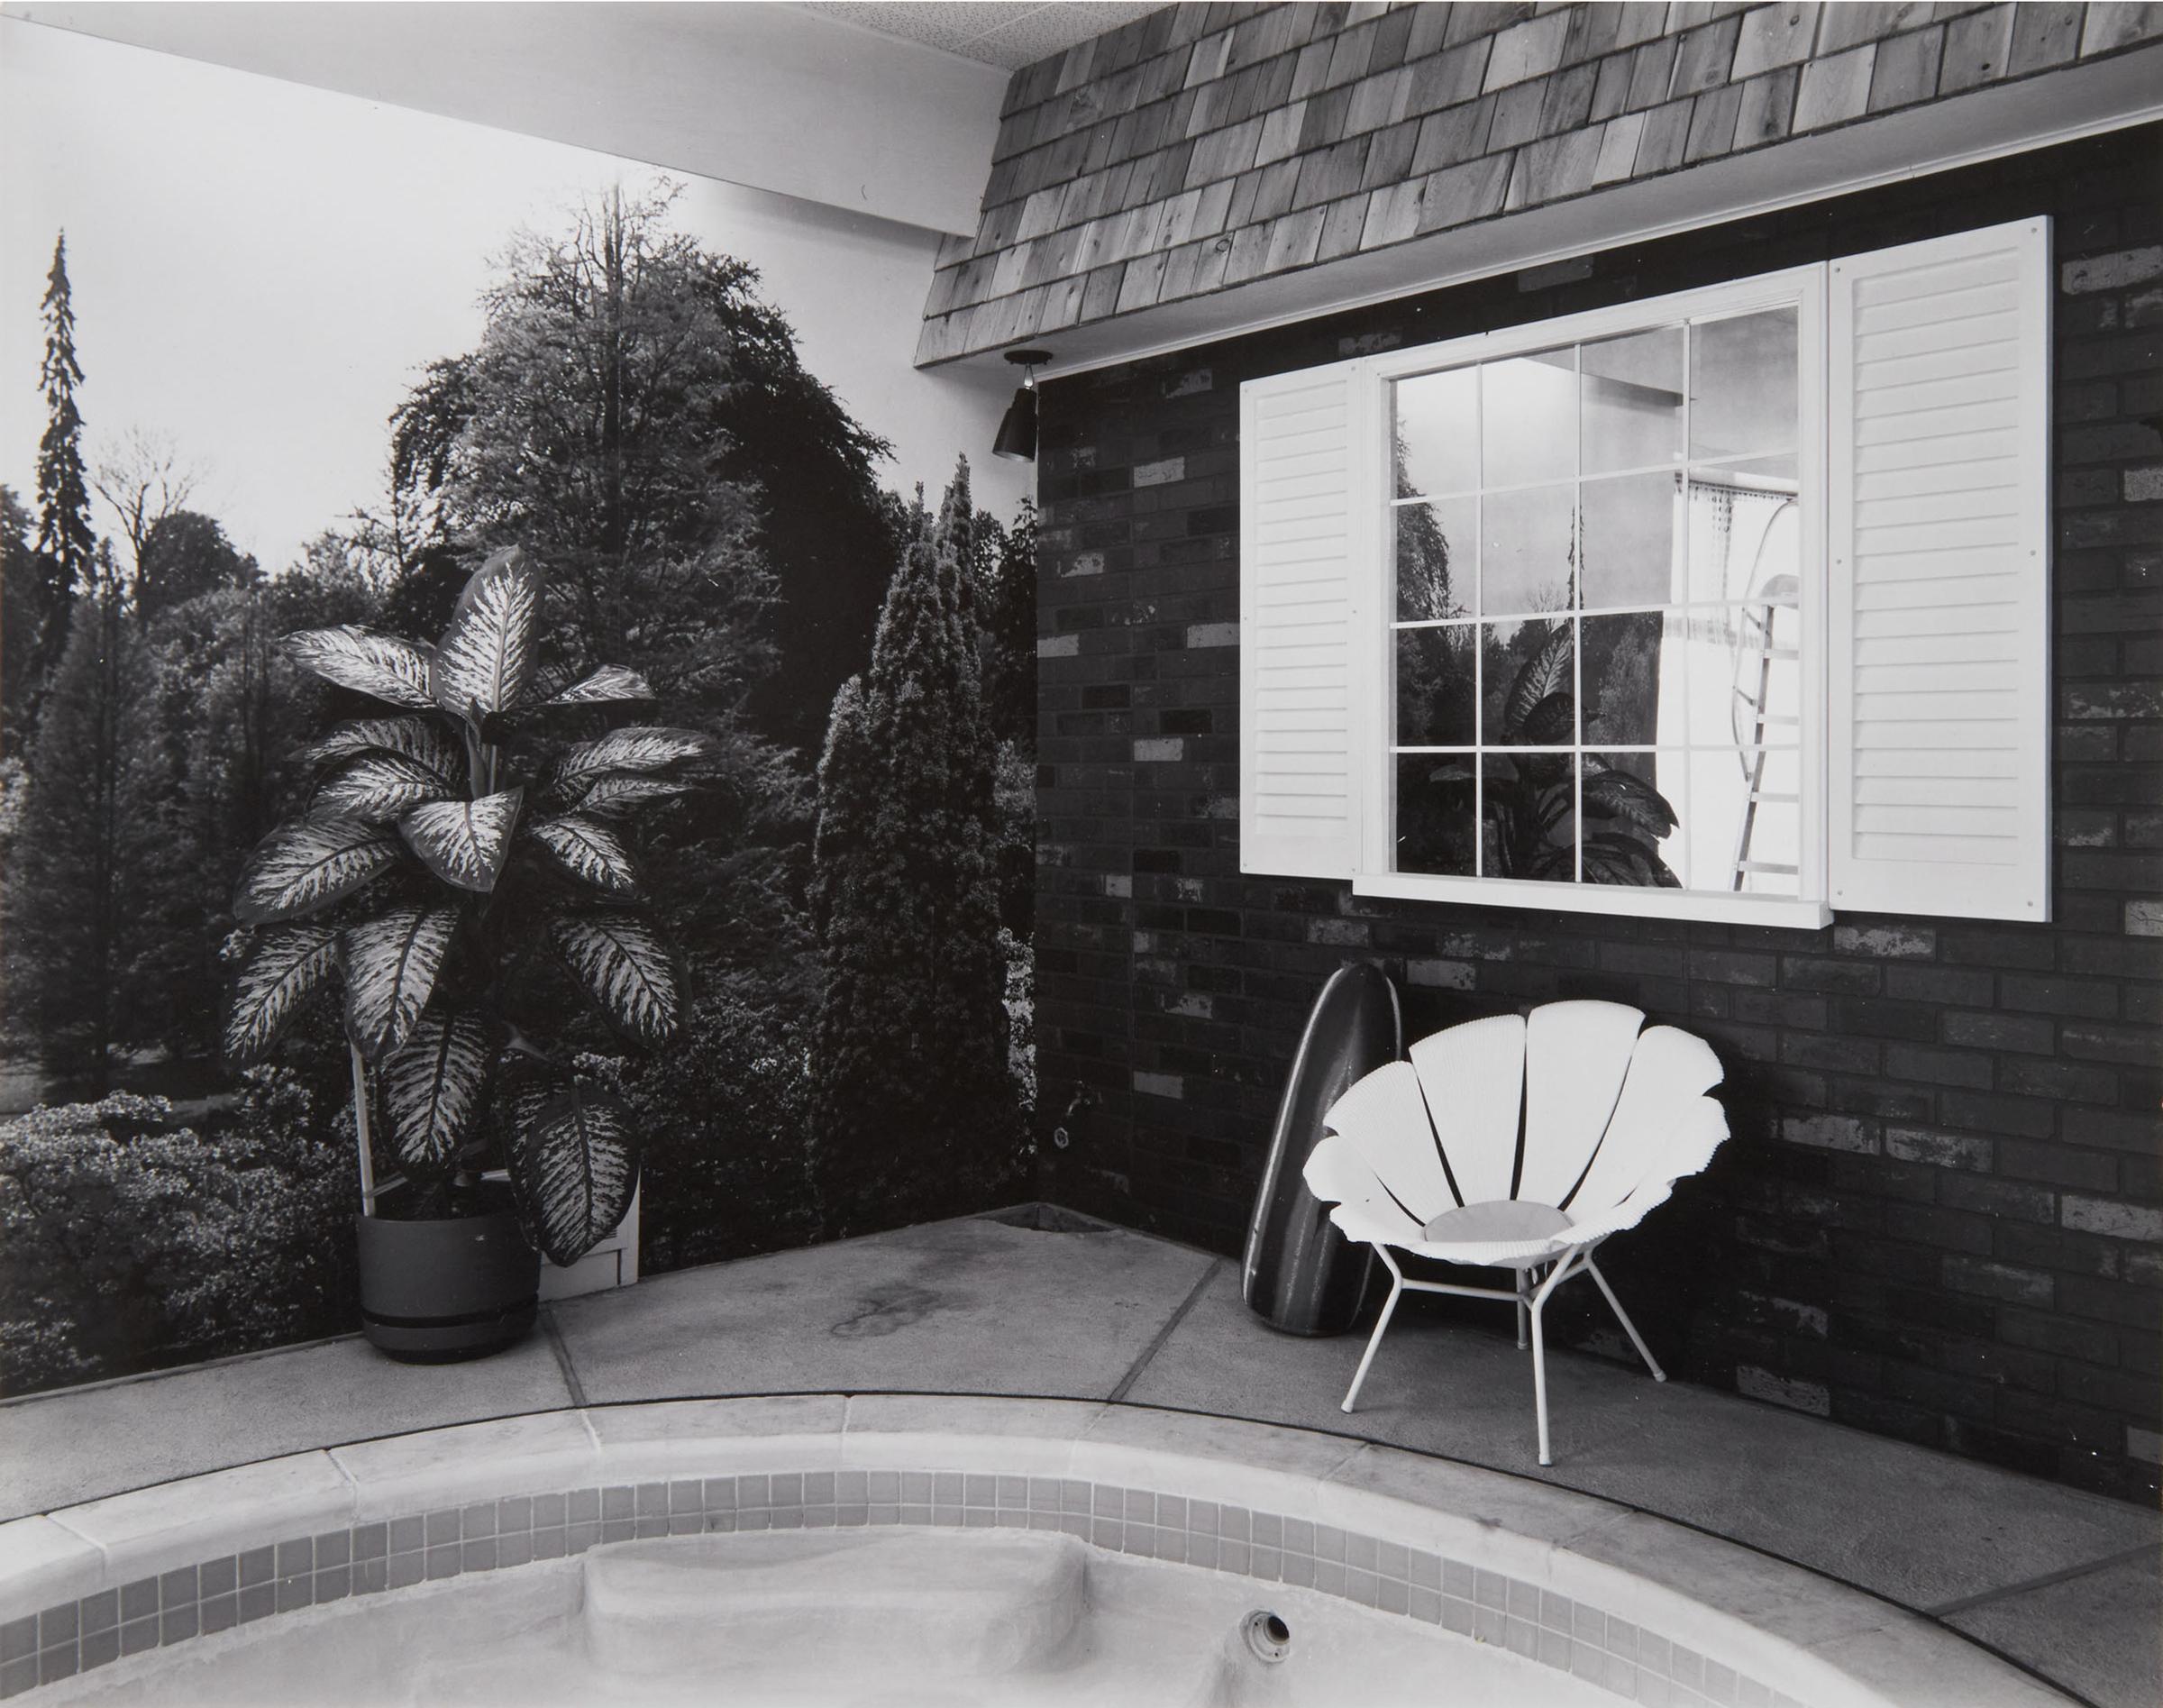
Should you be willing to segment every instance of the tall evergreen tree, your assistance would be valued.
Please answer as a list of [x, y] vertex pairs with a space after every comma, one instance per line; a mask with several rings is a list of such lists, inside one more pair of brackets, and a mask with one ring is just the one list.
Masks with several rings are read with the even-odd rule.
[[108, 546], [95, 561], [94, 579], [73, 603], [65, 652], [51, 681], [29, 757], [28, 793], [5, 899], [7, 995], [11, 1009], [36, 1014], [44, 1065], [73, 1089], [95, 1099], [110, 1089], [113, 1052], [124, 1003], [120, 977], [128, 925], [123, 871], [128, 833], [155, 839], [155, 827], [130, 824], [125, 808], [126, 769], [139, 730], [129, 728], [128, 690], [133, 680], [137, 632], [121, 595], [121, 574]]
[[813, 1041], [812, 1124], [828, 1233], [857, 1232], [980, 1206], [1009, 1185], [1019, 1124], [1006, 1059], [1005, 963], [999, 938], [994, 744], [982, 708], [975, 600], [965, 565], [974, 524], [964, 461], [934, 527], [921, 518], [888, 590], [868, 671], [838, 692], [822, 765], [813, 891], [826, 981]]
[[36, 486], [38, 586], [27, 696], [28, 717], [34, 721], [37, 701], [69, 637], [68, 608], [77, 591], [89, 583], [94, 572], [96, 541], [90, 520], [90, 499], [81, 451], [82, 420], [74, 397], [84, 378], [75, 352], [75, 326], [63, 233], [58, 237], [41, 307], [47, 335], [40, 378], [48, 409], [48, 424], [41, 440]]

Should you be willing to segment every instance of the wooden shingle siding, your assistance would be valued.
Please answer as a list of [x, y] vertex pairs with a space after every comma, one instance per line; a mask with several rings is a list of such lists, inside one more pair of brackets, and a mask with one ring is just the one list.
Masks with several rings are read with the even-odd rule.
[[1604, 5], [1175, 5], [1015, 73], [1008, 85], [976, 236], [942, 245], [917, 358], [925, 364], [1000, 348], [1018, 328], [1056, 329], [1194, 297], [1420, 236], [1949, 98], [2163, 38], [2163, 6], [2130, 4], [1852, 4], [1629, 1]]

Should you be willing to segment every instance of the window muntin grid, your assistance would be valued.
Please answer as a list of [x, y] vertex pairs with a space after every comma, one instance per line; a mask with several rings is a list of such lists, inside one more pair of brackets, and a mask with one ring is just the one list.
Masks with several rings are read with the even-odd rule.
[[[1587, 775], [1609, 819], [1623, 784], [1598, 773], [1621, 770], [1654, 789], [1678, 824], [1655, 839], [1647, 824], [1634, 830], [1686, 890], [1795, 896], [1800, 893], [1802, 685], [1799, 305], [1662, 319], [1621, 333], [1405, 376], [1390, 382], [1392, 493], [1384, 536], [1391, 569], [1389, 782], [1394, 871], [1580, 881], [1647, 881], [1641, 862], [1620, 878], [1611, 853], [1588, 863]], [[1512, 717], [1509, 695], [1537, 647], [1547, 649], [1546, 686], [1568, 694], [1566, 727], [1550, 703], [1538, 719]], [[1555, 833], [1570, 845], [1566, 862], [1523, 833], [1528, 798], [1567, 809]], [[1452, 826], [1436, 789], [1469, 796], [1469, 819]]]

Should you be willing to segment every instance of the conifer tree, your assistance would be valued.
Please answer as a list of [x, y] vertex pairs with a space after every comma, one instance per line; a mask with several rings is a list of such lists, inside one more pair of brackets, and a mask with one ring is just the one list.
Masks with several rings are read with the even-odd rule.
[[75, 592], [92, 580], [96, 543], [89, 517], [90, 501], [81, 449], [82, 422], [74, 397], [84, 378], [75, 351], [75, 328], [63, 233], [57, 241], [41, 307], [47, 335], [40, 378], [48, 407], [48, 424], [40, 443], [36, 488], [38, 579], [32, 617], [37, 634], [30, 650], [30, 680], [25, 689], [29, 719], [34, 720], [36, 703], [68, 639], [68, 612]]
[[28, 794], [5, 900], [7, 997], [11, 1009], [37, 1015], [41, 1053], [47, 1069], [91, 1099], [109, 1091], [112, 1055], [125, 1000], [120, 973], [127, 952], [128, 919], [123, 868], [132, 839], [146, 835], [148, 827], [130, 823], [126, 808], [129, 761], [143, 733], [133, 726], [126, 697], [134, 674], [137, 632], [122, 599], [120, 573], [108, 547], [95, 560], [93, 580], [72, 603], [64, 654], [52, 678], [30, 755]]
[[812, 1127], [828, 1234], [852, 1233], [980, 1207], [1008, 1186], [1019, 1126], [1006, 1061], [1005, 964], [999, 939], [994, 744], [982, 706], [975, 602], [964, 565], [974, 524], [964, 461], [933, 526], [921, 512], [885, 599], [869, 670], [837, 694], [822, 763], [813, 889], [826, 981], [814, 1037]]

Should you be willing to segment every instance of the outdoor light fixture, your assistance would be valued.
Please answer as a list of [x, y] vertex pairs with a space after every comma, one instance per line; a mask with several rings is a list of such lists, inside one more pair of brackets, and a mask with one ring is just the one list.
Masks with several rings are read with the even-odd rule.
[[1034, 370], [1052, 359], [1052, 352], [1034, 349], [1020, 349], [1005, 352], [1005, 361], [1025, 368], [1024, 379], [1000, 424], [993, 445], [993, 454], [1007, 460], [1035, 461], [1037, 442], [1037, 405]]

